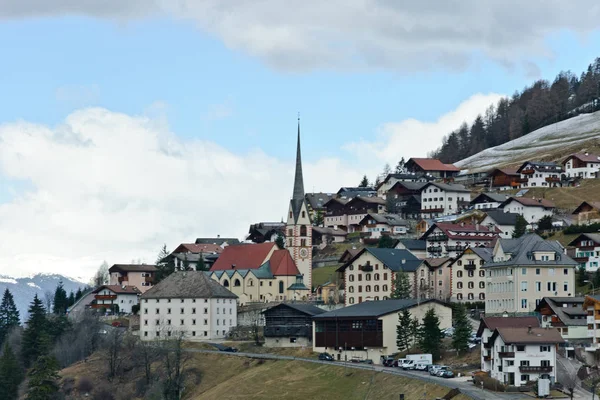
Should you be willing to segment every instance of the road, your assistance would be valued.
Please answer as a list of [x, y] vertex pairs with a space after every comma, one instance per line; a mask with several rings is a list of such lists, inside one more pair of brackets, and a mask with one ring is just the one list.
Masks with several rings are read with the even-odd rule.
[[531, 397], [518, 393], [497, 393], [476, 388], [473, 383], [465, 381], [460, 378], [446, 379], [432, 376], [425, 372], [406, 371], [396, 368], [392, 368], [375, 365], [321, 361], [316, 359], [305, 358], [267, 354], [245, 353], [227, 353], [214, 350], [186, 349], [186, 351], [198, 353], [217, 353], [223, 355], [263, 359], [286, 360], [308, 362], [320, 364], [343, 366], [349, 368], [365, 370], [402, 376], [420, 380], [426, 383], [432, 383], [452, 389], [457, 388], [464, 394], [475, 400], [508, 400], [531, 399]]
[[577, 377], [577, 372], [581, 365], [577, 360], [571, 360], [560, 355], [557, 355], [557, 366], [556, 370], [557, 376], [557, 381], [563, 383], [564, 386], [569, 386], [565, 383], [573, 381], [576, 385], [573, 398], [580, 400], [585, 400], [592, 399], [592, 394], [585, 390], [581, 386], [581, 381]]

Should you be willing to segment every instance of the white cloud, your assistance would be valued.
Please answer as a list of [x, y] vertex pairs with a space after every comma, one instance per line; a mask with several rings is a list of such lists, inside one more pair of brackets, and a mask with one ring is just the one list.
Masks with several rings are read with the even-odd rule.
[[464, 101], [454, 110], [443, 115], [433, 122], [424, 122], [414, 119], [408, 119], [401, 122], [383, 124], [380, 128], [380, 133], [375, 141], [363, 140], [345, 145], [345, 149], [354, 153], [357, 158], [366, 164], [371, 160], [376, 160], [382, 165], [388, 163], [393, 167], [402, 156], [406, 159], [413, 157], [426, 157], [428, 153], [440, 147], [443, 137], [459, 127], [464, 122], [471, 123], [478, 114], [483, 114], [490, 105], [498, 102], [503, 95], [491, 93], [489, 94], [476, 94]]
[[568, 2], [557, 0], [487, 0], [437, 0], [416, 2], [391, 0], [314, 0], [294, 1], [264, 0], [257, 2], [242, 0], [107, 0], [102, 2], [93, 0], [0, 0], [0, 19], [55, 15], [86, 15], [95, 17], [124, 20], [159, 14], [194, 20], [201, 30], [219, 38], [228, 46], [259, 58], [279, 69], [294, 71], [322, 68], [384, 68], [399, 71], [414, 71], [434, 68], [463, 69], [471, 63], [475, 54], [482, 55], [505, 66], [520, 65], [530, 73], [535, 70], [532, 59], [553, 56], [546, 42], [549, 34], [569, 30], [583, 36], [597, 29], [600, 15], [600, 4], [593, 0], [575, 0]]

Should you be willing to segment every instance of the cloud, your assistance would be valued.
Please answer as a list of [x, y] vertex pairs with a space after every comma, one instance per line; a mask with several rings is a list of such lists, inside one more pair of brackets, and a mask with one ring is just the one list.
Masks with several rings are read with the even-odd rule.
[[[0, 177], [10, 180], [27, 182], [26, 189], [0, 205], [0, 274], [23, 275], [35, 272], [59, 272], [72, 276], [90, 276], [103, 260], [114, 263], [141, 259], [152, 263], [159, 248], [165, 242], [171, 247], [200, 236], [230, 235], [243, 238], [250, 223], [267, 220], [279, 220], [286, 214], [293, 183], [293, 160], [282, 161], [255, 149], [237, 155], [209, 141], [180, 139], [164, 124], [146, 116], [131, 116], [99, 108], [76, 110], [55, 128], [21, 121], [0, 125]], [[327, 191], [359, 181], [362, 173], [336, 159], [322, 159], [304, 166], [306, 187]]]
[[365, 164], [374, 160], [383, 166], [386, 162], [393, 166], [403, 157], [407, 159], [411, 157], [426, 157], [427, 153], [440, 147], [443, 136], [455, 130], [464, 122], [472, 122], [478, 114], [483, 114], [491, 104], [496, 104], [503, 95], [492, 93], [488, 94], [476, 94], [464, 101], [454, 110], [443, 115], [433, 122], [424, 122], [413, 119], [409, 119], [396, 123], [392, 122], [384, 124], [380, 127], [378, 138], [374, 141], [362, 140], [344, 145], [345, 149], [353, 153], [355, 158]]
[[92, 0], [20, 0], [0, 0], [0, 18], [74, 14], [113, 19], [138, 18], [159, 13], [195, 21], [201, 30], [219, 38], [228, 46], [259, 58], [274, 67], [288, 71], [303, 71], [320, 68], [371, 68], [410, 72], [433, 69], [462, 70], [472, 63], [475, 54], [484, 56], [504, 66], [522, 65], [530, 72], [535, 70], [530, 64], [532, 58], [553, 56], [546, 42], [549, 34], [567, 30], [584, 35], [599, 28], [596, 23], [600, 17], [600, 4], [592, 0], [576, 0], [569, 2], [554, 0], [535, 0], [524, 2], [520, 0], [435, 0], [423, 2], [387, 0], [312, 0], [285, 2], [278, 0], [264, 0], [257, 2], [242, 0], [109, 0], [100, 2]]

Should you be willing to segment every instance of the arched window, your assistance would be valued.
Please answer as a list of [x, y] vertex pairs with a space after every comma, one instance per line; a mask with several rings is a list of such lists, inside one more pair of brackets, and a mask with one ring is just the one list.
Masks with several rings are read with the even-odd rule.
[[387, 300], [388, 298], [388, 296], [383, 296], [383, 300]]
[[484, 293], [480, 293], [479, 295], [479, 299], [481, 300], [485, 300], [485, 295]]
[[483, 282], [479, 282], [479, 288], [483, 288], [481, 289], [485, 288], [485, 283]]
[[366, 285], [365, 287], [365, 291], [368, 292], [372, 291], [371, 290], [371, 286], [370, 285]]
[[283, 281], [279, 281], [279, 293], [282, 294], [284, 293], [284, 283]]
[[379, 291], [379, 285], [374, 285], [374, 291], [377, 292]]
[[375, 296], [374, 299], [375, 301], [379, 301], [379, 296]]
[[350, 293], [354, 293], [354, 288], [355, 287], [351, 286], [348, 288], [349, 292]]
[[469, 289], [473, 289], [474, 287], [474, 282], [470, 281], [469, 283], [468, 281], [468, 287]]
[[469, 293], [468, 296], [468, 300], [473, 300], [474, 298], [474, 297], [473, 293]]
[[371, 274], [366, 274], [365, 276], [365, 280], [368, 281], [372, 280], [371, 279]]
[[235, 287], [237, 287], [241, 286], [241, 283], [239, 279], [235, 279], [234, 284]]
[[457, 277], [460, 278], [463, 276], [463, 272], [461, 271], [457, 271]]
[[300, 228], [300, 236], [307, 236], [307, 227], [304, 225], [303, 224]]
[[457, 263], [458, 266], [462, 266], [462, 261], [460, 260], [458, 260]]
[[375, 273], [374, 276], [374, 280], [378, 281], [380, 279], [380, 275], [379, 273]]
[[458, 282], [457, 284], [457, 288], [460, 289], [462, 289], [463, 285], [462, 282]]
[[352, 282], [354, 281], [354, 275], [349, 275], [349, 281]]
[[225, 287], [229, 287], [229, 282], [226, 278], [223, 282], [223, 286]]
[[457, 300], [462, 300], [463, 297], [462, 294], [458, 293], [460, 294], [457, 294]]
[[[388, 285], [383, 285], [382, 287], [382, 291], [387, 292], [388, 290]], [[385, 298], [383, 299], [388, 299], [386, 298]]]
[[479, 272], [479, 276], [481, 277], [485, 277], [485, 272], [484, 270], [480, 270]]
[[354, 299], [355, 298], [351, 297], [349, 299], [349, 304], [354, 304]]

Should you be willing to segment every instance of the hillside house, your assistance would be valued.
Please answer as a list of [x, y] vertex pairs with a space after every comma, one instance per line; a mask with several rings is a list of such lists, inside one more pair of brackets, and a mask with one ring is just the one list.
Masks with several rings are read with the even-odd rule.
[[322, 227], [312, 226], [312, 235], [313, 245], [314, 245], [322, 249], [329, 244], [334, 243], [340, 243], [345, 242], [348, 234], [345, 230], [341, 229], [326, 227]]
[[109, 268], [109, 285], [114, 286], [134, 286], [142, 293], [148, 290], [153, 284], [155, 274], [157, 270], [155, 265], [139, 264], [115, 264]]
[[485, 217], [480, 224], [489, 228], [492, 227], [496, 227], [500, 232], [498, 237], [507, 239], [512, 238], [517, 219], [518, 213], [505, 212], [502, 210], [488, 210]]
[[385, 200], [377, 197], [356, 197], [346, 202], [339, 199], [332, 199], [326, 204], [327, 212], [324, 218], [324, 227], [343, 229], [349, 233], [362, 231], [362, 227], [360, 223], [366, 215], [370, 213], [374, 214], [385, 213]]
[[467, 248], [462, 252], [456, 258], [451, 260], [449, 267], [450, 283], [451, 288], [450, 293], [450, 301], [462, 303], [464, 302], [485, 301], [486, 287], [487, 282], [485, 274], [484, 264], [492, 259], [492, 248], [472, 247], [474, 248]]
[[600, 222], [600, 202], [590, 202], [584, 201], [573, 211], [572, 216], [573, 214], [574, 223], [579, 224], [589, 224], [596, 223]]
[[182, 243], [174, 250], [172, 252], [167, 258], [173, 260], [176, 269], [196, 269], [196, 268], [201, 257], [202, 258], [205, 269], [209, 269], [224, 249], [220, 245], [207, 243], [208, 244]]
[[220, 246], [224, 248], [225, 247], [229, 245], [233, 245], [240, 244], [239, 240], [236, 238], [221, 238], [219, 234], [216, 238], [198, 238], [195, 240], [195, 244], [215, 244]]
[[570, 155], [562, 161], [564, 172], [568, 177], [577, 177], [583, 179], [593, 179], [598, 177], [598, 173], [600, 169], [600, 156], [591, 154], [587, 153], [578, 153]]
[[311, 304], [293, 303], [282, 303], [263, 311], [265, 320], [264, 333], [265, 343], [265, 347], [312, 347], [313, 338], [312, 317], [325, 313], [326, 311]]
[[486, 288], [486, 312], [491, 314], [507, 312], [514, 313], [529, 313], [534, 311], [543, 297], [573, 297], [575, 292], [575, 269], [578, 264], [564, 253], [562, 246], [557, 241], [546, 241], [536, 234], [527, 234], [517, 239], [499, 239], [494, 247], [492, 260], [485, 263], [487, 283]]
[[395, 173], [391, 174], [388, 174], [385, 179], [381, 182], [377, 188], [377, 196], [386, 199], [389, 191], [398, 183], [418, 183], [422, 184], [434, 179], [432, 177], [428, 177], [424, 174], [406, 173]]
[[456, 214], [461, 210], [467, 207], [470, 201], [470, 191], [461, 185], [453, 184], [448, 184], [431, 182], [425, 185], [421, 190], [421, 214], [422, 218], [431, 218], [440, 217], [446, 215]]
[[382, 214], [368, 213], [358, 224], [363, 228], [359, 231], [370, 234], [370, 239], [379, 239], [384, 234], [395, 236], [398, 235], [404, 235], [407, 233], [408, 225], [407, 221], [403, 219], [398, 215], [394, 214]]
[[554, 213], [555, 207], [554, 203], [545, 199], [535, 199], [523, 197], [510, 197], [498, 207], [505, 212], [520, 214], [529, 224], [535, 224], [542, 218], [546, 216], [552, 217]]
[[470, 205], [473, 209], [482, 210], [486, 210], [497, 209], [502, 203], [508, 199], [508, 196], [501, 194], [490, 192], [486, 192], [480, 194], [470, 201]]
[[534, 316], [523, 316], [509, 317], [507, 313], [502, 316], [489, 316], [481, 318], [476, 335], [476, 336], [481, 338], [481, 370], [484, 371], [490, 372], [492, 368], [492, 356], [490, 348], [494, 345], [490, 339], [494, 332], [499, 328], [526, 328], [530, 327], [535, 328], [541, 327], [538, 318]]
[[405, 169], [412, 173], [428, 176], [439, 179], [450, 179], [457, 175], [460, 171], [460, 169], [451, 164], [445, 164], [436, 159], [424, 158], [410, 158], [405, 164]]
[[311, 220], [314, 221], [317, 213], [321, 213], [322, 216], [324, 216], [326, 212], [325, 204], [330, 200], [336, 196], [336, 195], [332, 193], [327, 193], [320, 192], [316, 193], [305, 193], [305, 200], [308, 207], [308, 210]]
[[586, 351], [595, 352], [600, 349], [600, 295], [586, 295], [584, 298], [583, 310], [585, 310], [587, 314], [586, 320], [588, 332], [588, 337], [591, 338], [591, 343], [585, 349]]
[[337, 270], [343, 279], [345, 291], [345, 305], [350, 305], [372, 300], [387, 300], [391, 295], [396, 273], [402, 271], [408, 275], [411, 286], [413, 297], [416, 297], [415, 275], [416, 269], [424, 262], [406, 250], [379, 248], [364, 248]]
[[468, 247], [488, 247], [499, 237], [500, 231], [495, 227], [490, 228], [479, 224], [466, 224], [464, 223], [456, 224], [444, 222], [433, 223], [424, 235], [420, 239], [426, 241], [427, 257], [450, 257], [454, 258]]
[[247, 239], [255, 243], [274, 242], [277, 238], [279, 236], [285, 237], [285, 232], [286, 224], [283, 222], [258, 222], [260, 223], [251, 224], [249, 228]]
[[247, 244], [227, 246], [210, 270], [209, 276], [238, 297], [240, 306], [249, 302], [260, 302], [281, 301], [307, 298], [310, 294], [310, 290], [303, 284], [303, 278], [298, 269], [288, 250], [280, 250], [275, 243], [266, 242], [261, 244]]
[[520, 166], [517, 171], [520, 175], [519, 183], [521, 188], [546, 187], [561, 187], [561, 175], [563, 171], [562, 167], [558, 164], [553, 162], [543, 162], [527, 161]]
[[372, 187], [341, 187], [336, 194], [336, 198], [346, 200], [350, 200], [356, 197], [377, 197], [377, 190]]
[[587, 233], [579, 235], [567, 245], [575, 248], [574, 260], [585, 267], [587, 272], [596, 272], [600, 264], [600, 234], [594, 233]]
[[404, 310], [408, 310], [412, 317], [421, 321], [429, 309], [433, 309], [440, 320], [439, 329], [445, 329], [452, 326], [452, 310], [450, 306], [437, 300], [428, 300], [406, 299], [397, 300], [368, 301], [321, 314], [313, 317], [313, 352], [330, 352], [338, 361], [365, 360], [370, 360], [374, 363], [381, 363], [382, 357], [391, 356], [398, 352], [396, 341], [397, 336], [398, 314]]
[[517, 169], [497, 168], [490, 172], [490, 188], [496, 190], [501, 191], [510, 190], [521, 186], [521, 175], [517, 171]]
[[407, 239], [401, 238], [398, 242], [395, 247], [397, 249], [402, 249], [410, 251], [414, 255], [418, 258], [421, 259], [427, 258], [426, 244], [426, 240], [411, 239]]
[[140, 302], [138, 299], [141, 293], [136, 286], [120, 285], [103, 285], [93, 291], [94, 299], [89, 306], [93, 309], [103, 309], [110, 310], [116, 313], [123, 313], [128, 314], [132, 313], [132, 307]]
[[182, 271], [171, 274], [141, 296], [140, 311], [140, 336], [142, 340], [156, 340], [181, 335], [187, 340], [193, 341], [223, 339], [231, 329], [237, 326], [237, 296], [214, 280], [210, 279], [205, 271]]
[[387, 212], [398, 213], [402, 218], [417, 219], [421, 216], [421, 189], [427, 184], [423, 182], [397, 182], [387, 193], [386, 205], [388, 208]]
[[541, 315], [541, 327], [557, 328], [566, 343], [567, 350], [574, 351], [574, 344], [589, 344], [591, 339], [588, 335], [587, 316], [587, 312], [583, 307], [585, 297], [543, 297], [535, 311]]

